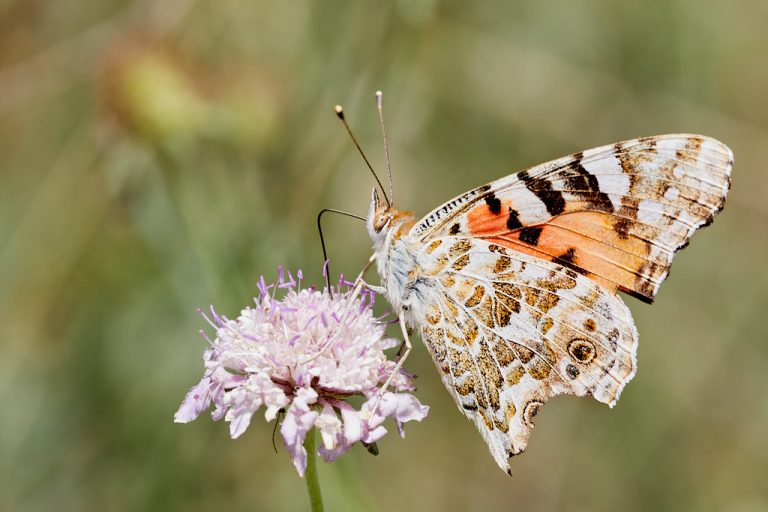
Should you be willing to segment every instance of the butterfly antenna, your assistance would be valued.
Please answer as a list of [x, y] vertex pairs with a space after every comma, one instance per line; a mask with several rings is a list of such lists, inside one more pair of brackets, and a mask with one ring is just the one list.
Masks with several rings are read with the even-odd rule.
[[383, 117], [383, 95], [382, 91], [376, 91], [375, 95], [376, 97], [377, 107], [383, 139], [389, 184], [389, 198], [388, 202], [394, 202], [393, 187], [391, 168], [391, 164], [387, 139]]
[[320, 211], [317, 218], [317, 226], [323, 253], [323, 265], [326, 282], [329, 293], [332, 296], [330, 277], [330, 270], [326, 247], [323, 234], [321, 220], [322, 222], [322, 216], [326, 213], [334, 213], [361, 220], [366, 221], [364, 217], [340, 210], [325, 208]]
[[358, 151], [361, 155], [376, 181], [383, 194], [388, 206], [391, 206], [391, 201], [387, 196], [384, 188], [379, 178], [375, 172], [350, 128], [345, 118], [342, 106], [337, 104], [334, 109], [337, 116], [342, 122], [346, 130]]

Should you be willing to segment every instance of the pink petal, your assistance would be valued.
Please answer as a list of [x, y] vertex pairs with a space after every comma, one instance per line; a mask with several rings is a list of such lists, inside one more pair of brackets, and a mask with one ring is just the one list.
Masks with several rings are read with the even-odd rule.
[[[375, 414], [369, 422], [370, 428], [374, 428], [381, 424], [386, 417], [392, 417], [395, 421], [399, 432], [402, 438], [405, 435], [402, 427], [403, 423], [414, 420], [419, 421], [423, 420], [428, 414], [429, 407], [423, 405], [412, 395], [401, 393], [395, 393], [387, 392], [381, 397]], [[368, 410], [376, 400], [375, 396], [363, 405], [363, 409]]]
[[364, 428], [363, 422], [360, 416], [360, 412], [355, 410], [350, 407], [343, 407], [341, 410], [342, 419], [344, 424], [344, 439], [346, 444], [350, 445], [362, 439]]
[[321, 413], [315, 423], [316, 428], [320, 431], [324, 448], [328, 450], [334, 449], [338, 441], [339, 435], [342, 430], [342, 424], [334, 410], [329, 404], [325, 404]]
[[236, 439], [245, 432], [250, 423], [252, 416], [252, 412], [248, 411], [243, 411], [243, 412], [234, 416], [230, 421], [230, 435], [232, 439]]
[[383, 437], [387, 433], [387, 429], [382, 426], [377, 426], [371, 430], [363, 437], [362, 441], [368, 444], [374, 443]]
[[307, 453], [303, 446], [304, 441], [308, 432], [314, 425], [314, 423], [318, 416], [317, 412], [309, 410], [307, 405], [296, 399], [288, 410], [281, 426], [281, 433], [286, 447], [300, 476], [303, 476], [306, 468], [307, 458]]
[[396, 394], [397, 398], [397, 404], [396, 409], [393, 415], [400, 436], [404, 437], [403, 423], [410, 421], [421, 421], [428, 415], [429, 407], [421, 404], [413, 395], [403, 394]]
[[339, 443], [335, 448], [329, 450], [324, 447], [319, 448], [318, 452], [325, 462], [332, 462], [345, 453], [351, 448], [351, 446], [343, 443]]
[[210, 391], [211, 385], [210, 377], [204, 377], [200, 382], [189, 391], [174, 417], [174, 421], [178, 423], [186, 423], [195, 419], [210, 406], [211, 400], [211, 395]]
[[393, 416], [397, 422], [405, 422], [414, 420], [419, 421], [423, 420], [427, 415], [430, 407], [422, 405], [413, 395], [397, 393], [399, 394], [392, 394], [396, 401], [396, 407]]

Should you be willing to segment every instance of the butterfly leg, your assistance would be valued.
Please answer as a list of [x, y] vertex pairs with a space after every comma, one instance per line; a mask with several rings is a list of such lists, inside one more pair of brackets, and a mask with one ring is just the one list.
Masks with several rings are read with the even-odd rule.
[[[406, 345], [405, 341], [403, 341], [398, 349], [397, 354], [398, 357], [402, 357], [403, 354], [406, 347]], [[409, 338], [411, 337], [409, 336], [413, 334], [413, 329], [409, 327], [406, 327], [407, 337]]]
[[361, 279], [362, 285], [363, 286], [368, 289], [376, 293], [376, 294], [383, 295], [387, 290], [385, 287], [381, 286], [373, 285]]
[[400, 371], [412, 348], [412, 346], [406, 324], [404, 315], [401, 313], [399, 316], [399, 321], [404, 339], [404, 343], [405, 349], [402, 355], [398, 360], [395, 366], [387, 379], [378, 392], [378, 395], [371, 410], [376, 411], [378, 407], [380, 399], [396, 376], [399, 375]]
[[405, 316], [401, 313], [399, 316], [399, 322], [402, 330], [404, 346], [405, 348], [401, 356], [398, 360], [394, 369], [389, 379], [392, 379], [394, 375], [399, 373], [412, 348], [412, 345], [410, 339], [409, 330], [406, 324], [405, 320]]
[[382, 287], [378, 287], [374, 285], [371, 285], [364, 280], [363, 277], [364, 275], [376, 259], [376, 254], [373, 254], [368, 260], [361, 271], [358, 276], [355, 280], [355, 287], [351, 296], [352, 300], [356, 299], [363, 286], [379, 294], [386, 290]]

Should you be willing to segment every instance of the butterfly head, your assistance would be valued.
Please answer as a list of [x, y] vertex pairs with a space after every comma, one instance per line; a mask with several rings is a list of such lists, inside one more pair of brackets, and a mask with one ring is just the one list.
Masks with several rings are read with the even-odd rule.
[[379, 198], [376, 188], [372, 190], [372, 196], [367, 219], [367, 226], [369, 234], [376, 245], [380, 245], [385, 241], [388, 232], [391, 227], [395, 214], [393, 210], [386, 202], [382, 203]]
[[386, 202], [381, 201], [375, 187], [372, 192], [372, 197], [367, 220], [367, 226], [369, 234], [374, 243], [375, 248], [381, 247], [386, 241], [390, 233], [393, 233], [394, 238], [398, 238], [408, 231], [415, 221], [412, 212], [400, 210], [391, 206]]

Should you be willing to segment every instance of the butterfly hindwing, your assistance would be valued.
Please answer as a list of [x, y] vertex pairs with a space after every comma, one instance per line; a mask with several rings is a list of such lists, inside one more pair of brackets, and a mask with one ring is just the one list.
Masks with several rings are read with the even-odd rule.
[[613, 406], [625, 384], [634, 376], [637, 335], [628, 310], [620, 298], [609, 293], [592, 280], [558, 264], [509, 249], [487, 241], [457, 236], [435, 238], [421, 253], [422, 278], [428, 281], [427, 294], [411, 312], [439, 369], [444, 383], [463, 412], [475, 422], [500, 467], [509, 472], [508, 458], [524, 450], [536, 413], [549, 398], [558, 394], [589, 395]]
[[665, 135], [631, 140], [582, 152], [528, 169], [463, 194], [435, 210], [414, 226], [410, 234], [426, 243], [439, 236], [460, 235], [479, 238], [537, 257], [549, 260], [587, 275], [610, 291], [621, 290], [650, 302], [667, 274], [674, 253], [686, 245], [696, 229], [708, 224], [723, 205], [730, 183], [732, 153], [726, 146], [712, 138], [696, 135]]

